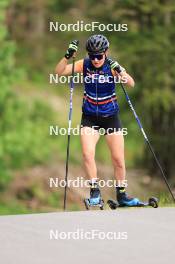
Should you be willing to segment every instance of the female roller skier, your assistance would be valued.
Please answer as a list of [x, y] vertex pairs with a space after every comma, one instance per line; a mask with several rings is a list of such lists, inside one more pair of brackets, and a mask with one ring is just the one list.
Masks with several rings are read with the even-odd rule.
[[[125, 79], [125, 84], [129, 87], [134, 87], [134, 80], [118, 62], [108, 58], [109, 42], [105, 36], [101, 35], [91, 35], [86, 42], [86, 48], [88, 55], [88, 57], [75, 62], [75, 73], [83, 73], [84, 79], [84, 93], [82, 109], [81, 130], [81, 141], [84, 165], [87, 176], [90, 180], [91, 189], [90, 192], [90, 205], [99, 205], [101, 197], [97, 179], [97, 170], [95, 160], [95, 155], [96, 145], [100, 137], [99, 129], [103, 128], [103, 132], [105, 129], [105, 137], [111, 153], [111, 157], [114, 169], [114, 176], [119, 184], [116, 187], [116, 195], [119, 205], [124, 206], [134, 206], [139, 203], [139, 199], [128, 196], [125, 190], [125, 187], [121, 186], [121, 182], [125, 182], [126, 174], [124, 152], [124, 138], [122, 133], [116, 133], [117, 130], [122, 129], [119, 117], [119, 108], [115, 92], [115, 78]], [[56, 66], [56, 73], [59, 75], [72, 75], [72, 64], [68, 64], [69, 59], [71, 58], [78, 49], [78, 41], [75, 40], [71, 42], [65, 55]]]

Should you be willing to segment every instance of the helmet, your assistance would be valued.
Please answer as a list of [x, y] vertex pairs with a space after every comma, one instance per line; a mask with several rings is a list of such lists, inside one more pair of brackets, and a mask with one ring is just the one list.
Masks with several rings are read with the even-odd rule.
[[91, 35], [93, 36], [89, 37], [86, 43], [86, 51], [87, 49], [88, 53], [92, 53], [94, 54], [104, 52], [109, 48], [109, 43], [106, 37], [102, 35]]

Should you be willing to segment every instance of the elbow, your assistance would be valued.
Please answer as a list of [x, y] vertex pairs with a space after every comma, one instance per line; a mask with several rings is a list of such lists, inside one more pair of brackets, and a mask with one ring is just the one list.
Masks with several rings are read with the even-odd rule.
[[125, 73], [126, 74], [122, 77], [124, 77], [123, 80], [124, 80], [126, 85], [129, 87], [133, 88], [135, 85], [135, 81], [134, 80], [129, 74]]
[[135, 82], [133, 78], [131, 77], [130, 77], [127, 82], [127, 86], [131, 87], [132, 89], [135, 85]]
[[130, 85], [131, 89], [132, 88], [135, 86], [135, 82], [132, 78]]

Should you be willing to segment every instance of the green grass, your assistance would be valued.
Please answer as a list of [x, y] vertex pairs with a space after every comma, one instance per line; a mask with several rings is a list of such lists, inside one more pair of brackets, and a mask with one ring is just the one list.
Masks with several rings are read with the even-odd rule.
[[173, 202], [171, 197], [165, 193], [162, 193], [159, 197], [159, 206], [162, 207], [175, 207], [175, 203]]
[[1, 203], [0, 206], [0, 215], [10, 215], [23, 214], [27, 214], [37, 212], [35, 211], [30, 209], [23, 205], [18, 204], [20, 203], [15, 202], [12, 202], [8, 203]]

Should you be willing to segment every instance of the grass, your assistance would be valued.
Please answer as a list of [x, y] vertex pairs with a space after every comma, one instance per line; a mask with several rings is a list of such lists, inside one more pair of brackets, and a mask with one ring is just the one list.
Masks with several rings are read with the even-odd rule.
[[173, 202], [171, 197], [168, 195], [164, 193], [162, 193], [159, 198], [159, 206], [162, 207], [175, 207], [175, 203]]
[[27, 214], [36, 212], [37, 211], [31, 210], [25, 206], [20, 204], [16, 202], [11, 202], [9, 203], [0, 203], [0, 215], [10, 215], [23, 214]]

